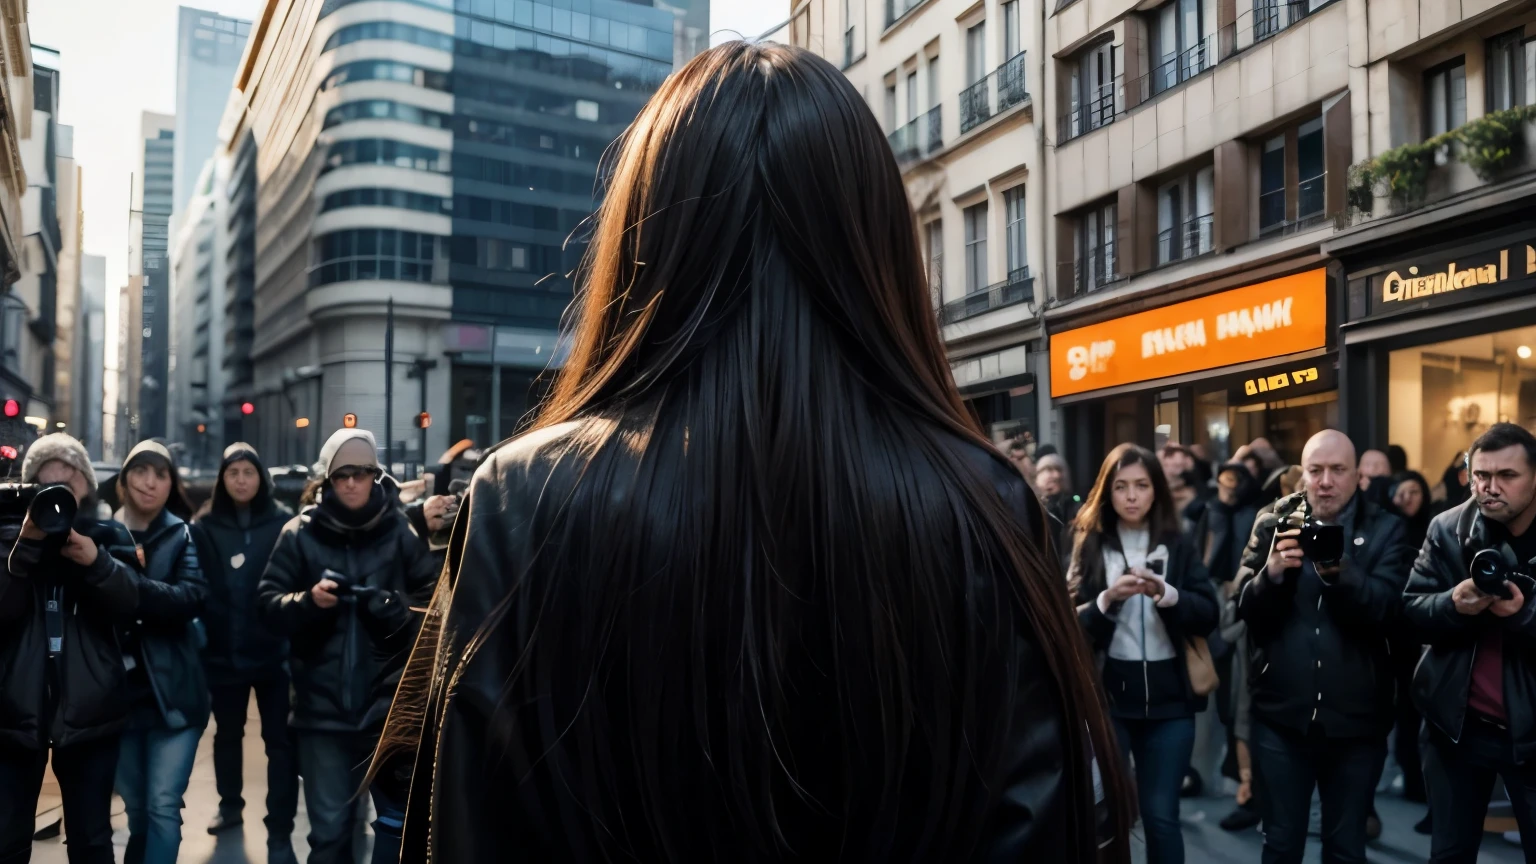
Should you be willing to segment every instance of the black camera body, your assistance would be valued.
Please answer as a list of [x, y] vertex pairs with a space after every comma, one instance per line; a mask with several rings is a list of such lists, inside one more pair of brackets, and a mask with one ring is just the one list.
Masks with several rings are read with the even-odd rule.
[[358, 598], [367, 599], [380, 593], [380, 589], [355, 583], [350, 577], [337, 571], [327, 568], [322, 573], [322, 579], [327, 579], [335, 583], [338, 587], [332, 592], [339, 598]]
[[1305, 557], [1318, 567], [1337, 567], [1342, 560], [1346, 548], [1343, 526], [1324, 524], [1314, 518], [1304, 492], [1297, 492], [1292, 495], [1296, 500], [1291, 504], [1291, 508], [1283, 517], [1277, 530], [1295, 530], [1299, 532], [1296, 539]]
[[73, 528], [79, 508], [72, 489], [65, 484], [0, 483], [0, 536], [12, 537], [19, 542], [23, 525], [28, 522], [45, 535], [41, 542], [45, 549], [56, 551], [63, 546]]
[[1476, 588], [1484, 594], [1507, 600], [1513, 597], [1510, 587], [1511, 582], [1520, 588], [1523, 596], [1530, 598], [1536, 591], [1536, 579], [1512, 565], [1499, 549], [1487, 548], [1479, 551], [1474, 555], [1469, 565], [1469, 574]]

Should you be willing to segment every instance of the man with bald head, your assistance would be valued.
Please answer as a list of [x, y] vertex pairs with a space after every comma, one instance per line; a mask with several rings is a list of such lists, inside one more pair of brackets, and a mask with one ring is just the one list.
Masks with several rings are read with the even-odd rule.
[[[1265, 835], [1263, 864], [1299, 864], [1303, 860], [1313, 788], [1322, 799], [1323, 862], [1365, 862], [1366, 823], [1393, 719], [1393, 681], [1384, 630], [1398, 609], [1411, 558], [1403, 521], [1360, 495], [1356, 453], [1347, 435], [1327, 429], [1308, 441], [1302, 455], [1303, 490], [1280, 499], [1257, 519], [1239, 570], [1237, 616], [1248, 623], [1253, 724], [1250, 745]], [[1345, 549], [1340, 560], [1314, 560], [1300, 541], [1304, 525], [1314, 529], [1318, 524], [1342, 528]]]

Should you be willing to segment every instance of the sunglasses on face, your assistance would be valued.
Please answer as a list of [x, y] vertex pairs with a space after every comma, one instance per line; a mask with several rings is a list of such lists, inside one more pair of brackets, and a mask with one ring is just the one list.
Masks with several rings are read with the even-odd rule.
[[351, 482], [374, 482], [381, 474], [381, 470], [374, 468], [344, 468], [331, 475], [332, 483]]

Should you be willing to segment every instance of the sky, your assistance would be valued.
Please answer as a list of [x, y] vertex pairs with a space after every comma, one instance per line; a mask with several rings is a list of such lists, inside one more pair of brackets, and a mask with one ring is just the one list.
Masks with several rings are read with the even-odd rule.
[[[61, 52], [60, 123], [74, 126], [74, 156], [83, 173], [85, 224], [84, 252], [107, 258], [107, 321], [117, 321], [117, 292], [127, 281], [128, 221], [131, 176], [137, 169], [141, 112], [174, 113], [178, 0], [48, 0], [30, 3], [29, 24], [33, 43]], [[760, 35], [788, 18], [789, 0], [710, 0], [713, 42]], [[227, 15], [255, 19], [266, 0], [200, 0], [189, 5]], [[115, 365], [116, 345], [108, 346], [108, 366]], [[117, 332], [115, 326], [108, 326], [109, 337]]]

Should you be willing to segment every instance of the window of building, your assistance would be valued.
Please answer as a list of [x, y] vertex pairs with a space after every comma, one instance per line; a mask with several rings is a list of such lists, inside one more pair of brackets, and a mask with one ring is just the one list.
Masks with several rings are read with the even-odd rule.
[[1092, 208], [1080, 217], [1074, 235], [1074, 284], [1078, 294], [1095, 290], [1116, 280], [1118, 271], [1116, 248], [1117, 218], [1117, 205], [1111, 202]]
[[1206, 166], [1160, 185], [1157, 192], [1158, 220], [1156, 264], [1161, 265], [1209, 253], [1213, 250], [1214, 166]]
[[853, 0], [843, 0], [843, 19], [845, 24], [844, 41], [844, 57], [843, 62], [845, 67], [851, 65], [856, 58], [856, 25], [853, 13]]
[[1004, 30], [1003, 37], [1004, 50], [1003, 54], [1004, 60], [1013, 58], [1022, 50], [1020, 24], [1020, 5], [1018, 0], [1010, 0], [1002, 5], [1002, 17]]
[[374, 188], [357, 188], [338, 191], [327, 195], [322, 202], [321, 212], [351, 207], [372, 206], [406, 209], [420, 212], [452, 215], [452, 201], [441, 197], [396, 189]]
[[1263, 143], [1260, 159], [1259, 219], [1261, 233], [1281, 225], [1286, 221], [1285, 163], [1285, 135], [1271, 137]]
[[327, 112], [321, 128], [328, 129], [345, 122], [368, 119], [391, 119], [432, 128], [448, 128], [450, 124], [449, 115], [390, 100], [363, 100], [339, 105]]
[[927, 59], [927, 70], [928, 104], [930, 109], [940, 106], [942, 100], [942, 94], [940, 88], [940, 58], [938, 54], [934, 54]]
[[315, 266], [310, 271], [310, 287], [338, 282], [368, 280], [431, 281], [437, 238], [433, 235], [390, 229], [351, 229], [318, 236], [314, 241]]
[[446, 173], [450, 170], [451, 161], [448, 154], [439, 150], [387, 139], [353, 139], [333, 143], [329, 149], [322, 173], [343, 166], [353, 164], [369, 164], [390, 165], [418, 170]]
[[397, 22], [385, 21], [359, 23], [342, 28], [332, 35], [324, 45], [322, 52], [329, 51], [339, 46], [365, 40], [384, 40], [405, 42], [449, 52], [454, 51], [454, 39], [453, 35]]
[[1515, 30], [1489, 39], [1486, 44], [1487, 111], [1506, 110], [1524, 102], [1525, 62], [1525, 48], [1522, 42], [1523, 31]]
[[1006, 226], [1006, 245], [1008, 281], [1015, 282], [1028, 277], [1028, 262], [1026, 230], [1025, 187], [1021, 185], [1005, 191], [1004, 195]]
[[988, 209], [986, 201], [963, 209], [965, 237], [965, 264], [966, 292], [970, 293], [984, 289], [987, 285], [987, 229]]
[[1149, 80], [1150, 90], [1144, 95], [1154, 95], [1185, 81], [1208, 68], [1213, 57], [1208, 56], [1203, 32], [1201, 0], [1173, 0], [1154, 12], [1151, 19], [1151, 37], [1152, 59]]
[[985, 26], [985, 20], [967, 29], [966, 34], [966, 85], [974, 84], [982, 80], [987, 75], [985, 44], [986, 35]]
[[897, 104], [896, 83], [893, 79], [886, 84], [884, 106], [888, 129], [893, 131], [899, 127]]
[[918, 95], [918, 72], [914, 69], [907, 74], [906, 79], [907, 122], [917, 119], [919, 102]]
[[1425, 138], [1434, 137], [1466, 124], [1466, 90], [1465, 57], [1459, 57], [1425, 73], [1424, 91], [1425, 95]]
[[1113, 122], [1117, 109], [1117, 80], [1115, 72], [1115, 57], [1112, 43], [1105, 41], [1088, 49], [1072, 61], [1069, 70], [1069, 113], [1063, 126], [1068, 137], [1075, 137]]
[[446, 91], [450, 89], [448, 72], [431, 70], [393, 61], [369, 60], [344, 64], [335, 68], [320, 86], [323, 91], [349, 83], [368, 80], [383, 80], [409, 84], [425, 88]]
[[1323, 142], [1323, 121], [1321, 117], [1302, 123], [1297, 132], [1297, 151], [1298, 183], [1296, 220], [1301, 221], [1322, 215], [1326, 206], [1325, 197], [1326, 165]]

